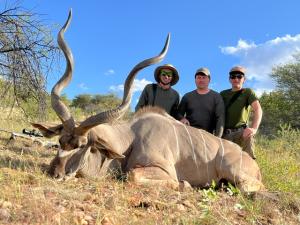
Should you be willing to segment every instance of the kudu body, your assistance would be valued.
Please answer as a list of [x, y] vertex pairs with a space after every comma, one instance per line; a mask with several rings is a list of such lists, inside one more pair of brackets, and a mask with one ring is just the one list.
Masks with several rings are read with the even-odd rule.
[[125, 81], [123, 101], [120, 106], [115, 109], [100, 113], [87, 119], [76, 126], [75, 122], [68, 109], [59, 98], [61, 91], [70, 81], [72, 77], [73, 60], [72, 55], [64, 40], [63, 35], [70, 21], [71, 13], [68, 20], [61, 30], [58, 36], [58, 42], [65, 55], [67, 62], [66, 72], [52, 89], [52, 105], [62, 123], [57, 125], [37, 124], [32, 124], [41, 130], [44, 136], [49, 137], [60, 134], [61, 149], [51, 164], [51, 174], [55, 177], [61, 178], [69, 175], [98, 176], [104, 175], [111, 164], [111, 160], [119, 158], [124, 172], [129, 172], [131, 180], [138, 183], [163, 184], [179, 185], [181, 181], [186, 181], [194, 186], [205, 186], [210, 184], [214, 181], [225, 179], [237, 185], [241, 190], [249, 192], [262, 190], [264, 186], [261, 182], [260, 170], [256, 162], [236, 144], [216, 137], [205, 131], [184, 125], [174, 119], [162, 110], [155, 108], [145, 108], [138, 112], [131, 121], [110, 123], [121, 117], [129, 106], [131, 96], [133, 80], [139, 70], [163, 59], [168, 49], [169, 35], [164, 48], [159, 56], [144, 61], [135, 66]]

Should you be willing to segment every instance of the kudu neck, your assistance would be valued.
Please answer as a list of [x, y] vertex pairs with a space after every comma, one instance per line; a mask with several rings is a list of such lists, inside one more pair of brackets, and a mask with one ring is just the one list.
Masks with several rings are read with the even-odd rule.
[[93, 130], [97, 132], [98, 136], [97, 138], [106, 142], [111, 148], [111, 150], [115, 151], [119, 154], [124, 155], [129, 149], [132, 143], [134, 136], [134, 135], [131, 129], [128, 122], [123, 122], [125, 123], [115, 124], [103, 124], [96, 127]]

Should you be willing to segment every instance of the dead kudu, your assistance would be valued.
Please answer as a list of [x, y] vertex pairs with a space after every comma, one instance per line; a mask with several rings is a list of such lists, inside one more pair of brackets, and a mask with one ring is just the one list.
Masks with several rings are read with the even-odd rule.
[[59, 134], [61, 147], [51, 164], [51, 175], [57, 178], [67, 177], [72, 175], [91, 176], [100, 176], [105, 173], [112, 159], [120, 159], [124, 172], [129, 172], [129, 179], [134, 182], [142, 184], [150, 184], [171, 185], [176, 187], [186, 183], [199, 187], [209, 185], [213, 181], [217, 182], [222, 179], [226, 179], [239, 187], [242, 191], [249, 192], [258, 191], [264, 189], [261, 179], [260, 169], [255, 161], [236, 144], [216, 137], [205, 131], [184, 125], [169, 116], [163, 111], [155, 108], [143, 109], [135, 115], [132, 120], [125, 122], [116, 122], [124, 113], [128, 109], [132, 94], [132, 83], [138, 71], [152, 64], [157, 63], [163, 59], [168, 49], [169, 36], [161, 53], [156, 57], [148, 59], [136, 65], [125, 80], [123, 102], [117, 108], [92, 116], [80, 123], [76, 124], [68, 109], [60, 99], [60, 93], [69, 83], [72, 79], [73, 61], [72, 54], [64, 40], [63, 35], [70, 22], [71, 16], [71, 11], [68, 20], [59, 33], [58, 38], [58, 43], [64, 54], [67, 61], [67, 67], [65, 73], [53, 88], [51, 94], [52, 106], [62, 123], [54, 125], [33, 123], [47, 138]]

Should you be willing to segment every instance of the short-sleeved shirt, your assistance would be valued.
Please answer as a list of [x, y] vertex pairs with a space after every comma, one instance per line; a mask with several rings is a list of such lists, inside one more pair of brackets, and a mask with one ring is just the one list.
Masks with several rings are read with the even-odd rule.
[[137, 105], [136, 106], [135, 111], [136, 111], [141, 108], [148, 105], [161, 107], [163, 109], [169, 114], [175, 118], [177, 114], [177, 110], [179, 102], [179, 96], [178, 92], [170, 87], [169, 89], [164, 89], [159, 86], [160, 85], [154, 84], [148, 84], [144, 89], [139, 99], [139, 101]]
[[253, 90], [249, 88], [244, 88], [238, 98], [228, 107], [227, 107], [229, 103], [231, 98], [233, 97], [236, 92], [232, 91], [232, 89], [228, 89], [223, 91], [220, 93], [223, 99], [225, 106], [225, 128], [229, 129], [232, 128], [237, 128], [247, 124], [249, 119], [250, 113], [250, 106], [255, 100], [259, 100], [257, 96]]
[[219, 93], [215, 92], [216, 91], [211, 90], [206, 94], [200, 94], [195, 90], [185, 94], [182, 99], [179, 105], [178, 110], [178, 119], [181, 120], [184, 116], [188, 120], [191, 126], [198, 128], [203, 129], [211, 133], [215, 133], [216, 136], [221, 136], [223, 131], [224, 125], [224, 104], [222, 98]]

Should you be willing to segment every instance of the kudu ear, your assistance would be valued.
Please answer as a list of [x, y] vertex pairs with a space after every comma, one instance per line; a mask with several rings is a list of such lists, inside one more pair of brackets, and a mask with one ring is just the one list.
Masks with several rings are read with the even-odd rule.
[[36, 123], [31, 123], [32, 126], [40, 130], [44, 137], [50, 138], [55, 136], [60, 135], [63, 128], [63, 126], [62, 124], [58, 124]]

